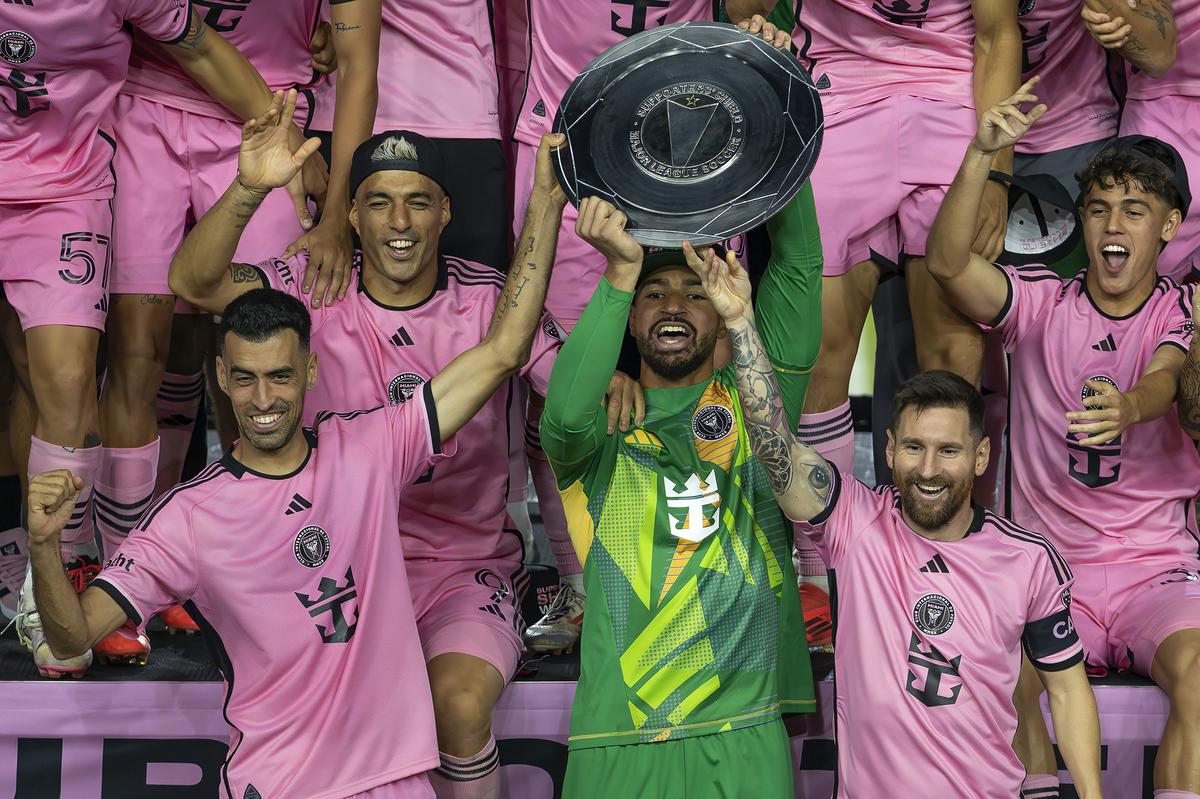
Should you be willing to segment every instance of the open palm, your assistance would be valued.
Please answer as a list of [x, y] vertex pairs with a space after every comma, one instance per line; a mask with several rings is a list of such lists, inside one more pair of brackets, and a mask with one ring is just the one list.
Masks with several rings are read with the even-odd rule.
[[697, 251], [688, 242], [684, 242], [683, 248], [688, 265], [700, 278], [706, 294], [716, 311], [728, 323], [749, 315], [751, 307], [751, 284], [748, 273], [737, 260], [732, 252], [728, 252], [725, 259], [719, 258], [710, 246]]
[[289, 90], [286, 94], [281, 91], [275, 93], [270, 109], [263, 116], [247, 121], [243, 127], [238, 163], [238, 180], [248, 188], [265, 191], [284, 186], [300, 171], [306, 160], [319, 148], [319, 140], [314, 138], [306, 141], [293, 151], [289, 137], [289, 124], [294, 114], [296, 102], [296, 90]]

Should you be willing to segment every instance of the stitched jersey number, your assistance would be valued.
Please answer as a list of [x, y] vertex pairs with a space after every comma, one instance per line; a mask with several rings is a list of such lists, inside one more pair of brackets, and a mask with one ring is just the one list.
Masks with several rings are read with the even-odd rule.
[[96, 257], [81, 245], [92, 243], [105, 250], [101, 255], [102, 264], [107, 265], [107, 251], [110, 241], [110, 236], [88, 232], [76, 232], [63, 234], [59, 260], [76, 267], [76, 269], [64, 268], [58, 271], [59, 278], [72, 285], [89, 284], [95, 277], [97, 269]]
[[231, 32], [237, 27], [252, 0], [193, 0], [193, 4], [207, 10], [204, 15], [204, 22], [214, 30], [223, 33]]

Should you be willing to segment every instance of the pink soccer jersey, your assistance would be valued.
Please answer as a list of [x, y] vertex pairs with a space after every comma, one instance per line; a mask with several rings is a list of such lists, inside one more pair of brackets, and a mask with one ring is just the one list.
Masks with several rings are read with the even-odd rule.
[[[491, 268], [444, 256], [436, 289], [426, 301], [409, 308], [391, 308], [375, 303], [360, 283], [341, 302], [313, 310], [312, 348], [318, 355], [318, 381], [306, 401], [306, 420], [321, 410], [341, 411], [383, 403], [402, 404], [461, 353], [479, 343], [486, 333], [504, 277]], [[472, 560], [521, 556], [522, 540], [507, 516], [506, 501], [509, 472], [509, 439], [523, 436], [521, 427], [512, 428], [508, 407], [512, 386], [505, 384], [455, 437], [461, 442], [456, 459], [425, 474], [402, 494], [399, 527], [405, 538], [405, 553], [409, 559]], [[544, 394], [561, 335], [547, 315], [535, 339], [531, 359], [522, 374], [538, 392]], [[302, 297], [298, 283], [307, 259], [306, 252], [286, 261], [269, 261], [258, 266], [268, 286]]]
[[1002, 331], [1005, 349], [1010, 355], [1010, 399], [1005, 514], [1018, 523], [1044, 532], [1074, 566], [1137, 562], [1137, 568], [1163, 571], [1196, 563], [1198, 541], [1189, 531], [1188, 507], [1200, 483], [1200, 459], [1173, 411], [1156, 420], [1132, 426], [1110, 444], [1084, 447], [1078, 443], [1085, 435], [1068, 433], [1065, 413], [1082, 409], [1092, 391], [1085, 386], [1090, 379], [1127, 391], [1136, 384], [1159, 346], [1175, 346], [1187, 351], [1192, 337], [1191, 290], [1161, 276], [1148, 300], [1134, 313], [1121, 319], [1106, 316], [1094, 306], [1086, 288], [1085, 271], [1065, 282], [1043, 267], [1002, 268], [1010, 283], [1009, 300], [992, 327]]
[[227, 688], [225, 717], [232, 728], [229, 755], [222, 770], [223, 798], [232, 799], [251, 796], [338, 799], [427, 770], [439, 764], [430, 690], [413, 612], [394, 508], [413, 481], [451, 451], [441, 452], [431, 390], [402, 406], [318, 417], [316, 428], [303, 431], [311, 447], [307, 460], [286, 477], [259, 474], [228, 455], [191, 481], [169, 491], [152, 506], [95, 581], [138, 624], [170, 605], [184, 600], [215, 648]]
[[[384, 0], [379, 57], [379, 98], [374, 130], [406, 129], [431, 137], [481, 139], [499, 139], [498, 87], [491, 16], [486, 0]], [[319, 96], [312, 126], [319, 130], [332, 130], [334, 104], [332, 82]]]
[[39, 0], [35, 3], [5, 3], [0, 6], [0, 98], [6, 110], [0, 114], [0, 204], [111, 198], [114, 184], [110, 169], [113, 152], [112, 139], [99, 131], [103, 118], [126, 77], [131, 37], [125, 26], [130, 23], [155, 40], [174, 43], [185, 35], [190, 18], [186, 0]]
[[1107, 77], [1107, 61], [1104, 49], [1091, 36], [1081, 21], [1079, 0], [1036, 0], [1028, 12], [1018, 17], [1022, 40], [1022, 81], [1040, 74], [1041, 80], [1035, 91], [1050, 109], [1016, 146], [1023, 153], [1046, 153], [1115, 136], [1119, 120], [1119, 105]]
[[871, 490], [851, 477], [837, 479], [828, 509], [811, 523], [796, 523], [796, 530], [814, 539], [827, 563], [834, 606], [839, 797], [961, 797], [965, 799], [1011, 799], [1017, 796], [1025, 773], [1011, 746], [1018, 719], [1012, 699], [1020, 669], [1022, 645], [1039, 669], [1060, 670], [1080, 662], [1083, 653], [1068, 610], [1072, 575], [1065, 561], [1046, 539], [978, 507], [967, 535], [958, 541], [936, 542], [914, 533], [903, 520], [897, 490], [890, 485]]
[[656, 0], [652, 2], [635, 2], [624, 0], [529, 0], [529, 22], [531, 30], [531, 54], [525, 99], [518, 117], [515, 139], [536, 146], [542, 134], [550, 132], [559, 103], [570, 84], [595, 57], [630, 36], [655, 27], [689, 21], [713, 21], [715, 12], [713, 0]]
[[1129, 69], [1127, 97], [1136, 100], [1145, 100], [1169, 96], [1200, 98], [1200, 3], [1195, 0], [1179, 0], [1172, 5], [1177, 32], [1176, 60], [1172, 68], [1163, 76], [1156, 78], [1135, 69]]
[[[321, 78], [311, 67], [310, 42], [319, 18], [322, 0], [255, 0], [249, 3], [224, 0], [192, 0], [196, 13], [204, 15], [205, 22], [237, 48], [255, 67], [272, 90], [295, 88], [303, 90]], [[206, 91], [188, 77], [175, 61], [154, 42], [135, 33], [128, 77], [123, 91], [175, 108], [208, 116], [240, 121], [208, 95]]]
[[793, 36], [802, 59], [816, 78], [826, 115], [901, 93], [973, 107], [972, 83], [974, 28], [970, 0], [938, 0], [919, 2], [904, 0], [829, 0], [802, 4]]

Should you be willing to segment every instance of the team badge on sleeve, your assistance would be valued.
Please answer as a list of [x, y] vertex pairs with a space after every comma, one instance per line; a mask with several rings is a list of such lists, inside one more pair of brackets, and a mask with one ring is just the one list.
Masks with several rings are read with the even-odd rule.
[[36, 43], [32, 37], [21, 31], [11, 30], [0, 34], [0, 55], [5, 61], [16, 65], [23, 64], [29, 61], [35, 56], [37, 49]]
[[296, 537], [294, 545], [294, 553], [299, 563], [307, 568], [316, 568], [325, 563], [330, 553], [330, 542], [327, 534], [320, 526], [310, 525], [300, 530]]
[[950, 600], [940, 594], [927, 594], [917, 601], [913, 611], [913, 620], [918, 629], [928, 635], [942, 635], [950, 629], [955, 619], [955, 610]]

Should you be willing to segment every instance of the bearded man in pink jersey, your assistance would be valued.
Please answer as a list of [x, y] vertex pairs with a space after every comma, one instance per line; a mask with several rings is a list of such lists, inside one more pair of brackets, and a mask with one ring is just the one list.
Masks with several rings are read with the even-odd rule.
[[1049, 688], [1054, 718], [1061, 723], [1063, 753], [1084, 798], [1100, 797], [1098, 718], [1070, 614], [1071, 570], [1043, 536], [1025, 530], [970, 502], [974, 480], [985, 472], [991, 447], [983, 432], [983, 399], [969, 383], [948, 371], [929, 371], [909, 380], [896, 394], [886, 456], [897, 484], [871, 490], [798, 440], [789, 424], [774, 369], [757, 331], [748, 274], [735, 263], [710, 256], [693, 266], [730, 336], [739, 397], [750, 441], [784, 513], [816, 544], [827, 564], [834, 607], [839, 799], [928, 796], [1009, 799], [1018, 793], [1024, 771], [1011, 745], [1018, 719], [1011, 700], [1026, 649]]
[[[1088, 268], [1068, 281], [1039, 265], [1002, 269], [971, 253], [967, 222], [976, 212], [988, 171], [987, 160], [1000, 148], [1013, 146], [1046, 111], [1032, 92], [1036, 78], [984, 115], [928, 240], [931, 270], [955, 309], [985, 329], [1001, 331], [1012, 369], [1005, 512], [1015, 523], [1044, 530], [1074, 570], [1073, 617], [1090, 666], [1128, 670], [1152, 678], [1166, 693], [1172, 706], [1155, 764], [1154, 782], [1158, 799], [1200, 798], [1200, 688], [1195, 679], [1195, 664], [1200, 658], [1200, 558], [1190, 524], [1190, 507], [1200, 480], [1200, 460], [1171, 408], [1193, 330], [1191, 291], [1156, 273], [1161, 251], [1176, 237], [1190, 201], [1187, 177], [1179, 152], [1159, 140], [1139, 136], [1121, 137], [1095, 157], [1078, 179]], [[1027, 669], [1015, 698], [1022, 715], [1022, 730], [1015, 743], [1030, 774], [1026, 795], [1040, 797], [1057, 795], [1053, 753], [1040, 715], [1038, 678]], [[1060, 740], [1071, 732], [1056, 724]]]

